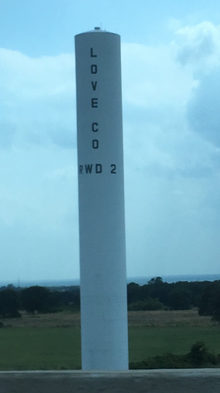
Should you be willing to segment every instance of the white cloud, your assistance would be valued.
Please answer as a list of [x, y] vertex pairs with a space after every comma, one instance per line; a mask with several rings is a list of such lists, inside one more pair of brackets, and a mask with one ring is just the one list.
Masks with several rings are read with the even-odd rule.
[[155, 108], [161, 112], [165, 112], [172, 107], [178, 111], [178, 108], [185, 104], [191, 90], [193, 81], [191, 73], [187, 70], [183, 70], [174, 60], [173, 50], [172, 46], [152, 47], [148, 47], [138, 44], [123, 44], [122, 48], [123, 82], [123, 97], [125, 103], [148, 109]]
[[78, 277], [79, 273], [78, 240], [78, 216], [76, 155], [71, 150], [63, 149], [58, 146], [45, 147], [41, 145], [30, 148], [13, 147], [9, 150], [1, 150], [0, 155], [0, 164], [1, 168], [0, 179], [0, 229], [2, 244], [0, 255], [1, 260], [7, 262], [5, 268], [2, 267], [2, 274], [6, 280], [17, 280], [18, 276], [22, 280], [35, 277], [39, 279], [49, 278], [53, 279], [57, 278]]
[[[2, 117], [1, 118], [1, 128], [0, 145], [3, 146], [8, 141], [18, 144], [27, 142], [45, 144], [55, 143], [64, 147], [73, 147], [75, 144], [74, 136], [75, 126], [75, 114], [73, 109], [75, 104], [75, 86], [74, 59], [73, 55], [62, 55], [55, 57], [44, 57], [37, 59], [31, 59], [20, 53], [4, 49], [0, 49], [0, 78], [1, 92], [0, 101]], [[14, 130], [11, 138], [4, 136], [9, 134], [10, 130]]]
[[198, 86], [195, 90], [188, 104], [188, 116], [190, 124], [193, 130], [206, 139], [215, 145], [220, 149], [220, 114], [219, 110], [220, 100], [219, 92], [220, 86], [220, 66], [211, 72], [207, 75], [202, 75]]
[[[219, 174], [218, 107], [218, 77], [213, 74], [217, 63], [218, 43], [218, 28], [204, 21], [201, 25], [179, 29], [177, 41], [166, 46], [152, 47], [136, 44], [122, 44], [124, 128], [127, 244], [128, 275], [156, 275], [199, 272], [217, 272], [216, 260], [220, 251], [216, 241], [219, 234], [220, 200]], [[0, 50], [0, 109], [2, 116], [0, 122], [0, 202], [0, 232], [4, 239], [4, 246], [1, 251], [0, 257], [7, 260], [13, 267], [15, 276], [22, 279], [21, 266], [28, 266], [26, 277], [58, 277], [62, 278], [78, 276], [78, 218], [76, 153], [74, 60], [72, 55], [33, 59], [16, 52]], [[207, 131], [210, 124], [209, 139]], [[202, 74], [203, 67], [207, 75]], [[50, 267], [54, 264], [53, 273]]]
[[205, 66], [209, 67], [219, 63], [220, 43], [220, 26], [216, 26], [212, 23], [208, 21], [205, 21], [201, 23], [194, 26], [187, 26], [177, 30], [176, 35], [176, 42], [178, 46], [177, 51], [177, 58], [183, 65], [190, 64], [194, 65], [196, 68]]
[[[216, 256], [220, 253], [220, 248], [216, 247], [216, 232], [220, 231], [216, 223], [220, 217], [219, 206], [211, 204], [213, 189], [216, 185], [216, 178], [219, 168], [217, 150], [190, 127], [188, 113], [192, 98], [198, 91], [202, 82], [201, 75], [195, 74], [196, 68], [193, 56], [189, 57], [190, 67], [177, 62], [175, 58], [187, 49], [184, 41], [164, 47], [151, 48], [136, 44], [124, 46], [122, 51], [124, 64], [124, 116], [126, 187], [128, 270], [130, 275], [150, 275], [156, 271], [162, 275], [170, 272], [195, 273], [199, 270], [207, 274], [211, 265], [217, 273]], [[201, 54], [200, 65], [206, 61], [206, 71], [211, 69], [210, 54], [207, 47], [206, 60]], [[187, 44], [192, 51], [196, 44], [196, 39], [187, 37]], [[217, 54], [213, 50], [212, 67], [216, 65]], [[217, 187], [215, 193], [220, 199], [220, 187]], [[196, 52], [202, 51], [201, 44]], [[219, 217], [215, 221], [210, 217]]]

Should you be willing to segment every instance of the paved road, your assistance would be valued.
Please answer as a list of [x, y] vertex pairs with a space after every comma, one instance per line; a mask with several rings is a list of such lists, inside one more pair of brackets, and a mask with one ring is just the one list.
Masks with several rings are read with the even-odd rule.
[[65, 371], [55, 372], [57, 371], [45, 372], [36, 371], [34, 372], [0, 372], [0, 393], [88, 393], [153, 393], [220, 393], [220, 369], [195, 369], [193, 370], [155, 370], [119, 372], [99, 372]]

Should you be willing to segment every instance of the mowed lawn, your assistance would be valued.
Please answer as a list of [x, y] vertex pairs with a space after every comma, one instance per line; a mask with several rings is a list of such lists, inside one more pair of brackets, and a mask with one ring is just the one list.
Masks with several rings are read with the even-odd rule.
[[80, 369], [81, 365], [81, 361], [80, 328], [66, 328], [62, 327], [56, 328], [31, 327], [27, 328], [23, 327], [24, 328], [6, 328], [0, 329], [0, 370], [45, 370]]
[[191, 346], [198, 341], [203, 341], [209, 349], [216, 354], [220, 354], [220, 326], [206, 327], [194, 327], [186, 326], [184, 327], [158, 327], [152, 328], [132, 327], [129, 331], [129, 346], [130, 362], [138, 362], [142, 360], [146, 360], [150, 357], [167, 354], [167, 353], [180, 354], [185, 354], [190, 352]]
[[[74, 369], [80, 369], [81, 365], [80, 342], [80, 328], [78, 327], [19, 327], [10, 327], [0, 329], [0, 370], [51, 370]], [[204, 341], [211, 351], [212, 349], [215, 354], [220, 354], [220, 326], [204, 327], [139, 327], [133, 326], [129, 328], [129, 342], [130, 362], [135, 362], [143, 360], [156, 355], [161, 355], [170, 352], [177, 354], [183, 354], [189, 352], [191, 346], [197, 341]]]

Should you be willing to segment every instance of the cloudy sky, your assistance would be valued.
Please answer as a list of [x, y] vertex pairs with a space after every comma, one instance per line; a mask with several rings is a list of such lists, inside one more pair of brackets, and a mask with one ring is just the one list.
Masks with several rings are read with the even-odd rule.
[[183, 1], [165, 0], [0, 0], [0, 240], [0, 281], [16, 282], [27, 280], [79, 279], [76, 123], [74, 35], [99, 26], [108, 31], [120, 34], [122, 42], [122, 59], [126, 213], [127, 276], [162, 276], [174, 274], [220, 274], [220, 23], [220, 7], [217, 0], [187, 0]]

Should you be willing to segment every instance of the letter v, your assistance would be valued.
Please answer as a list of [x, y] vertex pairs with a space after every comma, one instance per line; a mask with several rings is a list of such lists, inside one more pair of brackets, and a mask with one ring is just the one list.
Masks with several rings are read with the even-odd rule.
[[92, 80], [91, 84], [92, 84], [93, 91], [96, 91], [97, 85], [97, 81], [93, 82]]

